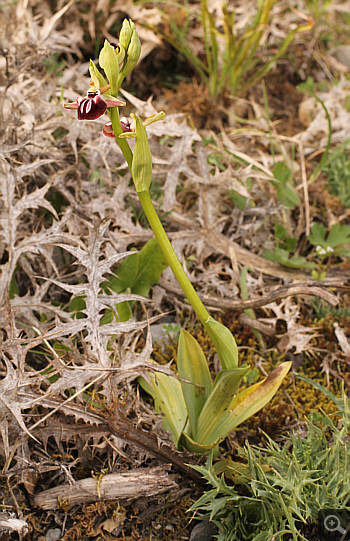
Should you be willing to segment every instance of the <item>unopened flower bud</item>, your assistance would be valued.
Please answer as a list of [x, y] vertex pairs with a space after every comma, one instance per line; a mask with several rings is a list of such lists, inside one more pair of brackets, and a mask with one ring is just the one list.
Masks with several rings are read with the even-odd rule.
[[138, 34], [135, 29], [132, 34], [131, 39], [129, 45], [127, 49], [126, 58], [124, 61], [124, 65], [122, 71], [123, 76], [126, 77], [136, 65], [139, 59], [141, 52], [141, 45]]
[[124, 19], [120, 33], [119, 38], [119, 40], [120, 44], [125, 48], [126, 52], [130, 43], [133, 32], [135, 30], [135, 26], [133, 22], [126, 19]]

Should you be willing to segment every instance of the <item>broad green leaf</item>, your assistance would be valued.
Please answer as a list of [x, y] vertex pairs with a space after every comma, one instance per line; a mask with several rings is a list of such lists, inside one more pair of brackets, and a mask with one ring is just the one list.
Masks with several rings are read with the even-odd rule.
[[188, 332], [183, 329], [180, 334], [178, 350], [178, 357], [177, 361], [179, 377], [183, 380], [189, 381], [190, 383], [181, 382], [184, 398], [186, 403], [191, 433], [195, 439], [196, 433], [197, 421], [204, 405], [211, 392], [213, 386], [207, 362], [202, 350], [197, 342]]
[[103, 283], [103, 288], [107, 287], [117, 293], [123, 292], [129, 287], [132, 293], [147, 297], [149, 294], [151, 286], [157, 283], [162, 273], [167, 266], [167, 263], [163, 255], [156, 238], [154, 237], [146, 243], [144, 247], [137, 253], [129, 255], [122, 263], [116, 272], [116, 276]]
[[238, 349], [234, 338], [229, 329], [211, 317], [210, 316], [204, 324], [204, 326], [210, 337], [214, 345], [219, 358], [220, 363], [223, 370], [228, 370], [237, 368], [238, 364]]
[[267, 260], [275, 262], [276, 260], [275, 254], [274, 251], [270, 250], [264, 250], [263, 254], [262, 252], [262, 257]]
[[350, 257], [350, 249], [348, 249], [341, 247], [337, 247], [336, 250], [336, 254], [342, 255], [346, 257]]
[[333, 248], [343, 244], [347, 244], [350, 243], [350, 226], [340, 224], [336, 222], [332, 227], [327, 238], [327, 244]]
[[293, 268], [298, 268], [311, 269], [315, 268], [315, 264], [312, 262], [307, 262], [306, 258], [302, 256], [298, 256], [297, 254], [293, 254], [293, 255], [288, 261], [286, 266]]
[[286, 184], [288, 180], [290, 180], [292, 172], [290, 168], [284, 163], [284, 162], [280, 161], [275, 163], [272, 170], [274, 177], [282, 183], [282, 186]]
[[[284, 266], [297, 269], [299, 268], [312, 269], [315, 267], [315, 264], [311, 262], [307, 262], [306, 258], [299, 256], [295, 254], [289, 259], [289, 252], [281, 248], [275, 248], [273, 252], [271, 253], [275, 261]], [[272, 256], [265, 256], [269, 254], [264, 253], [264, 255], [268, 260]]]
[[280, 241], [284, 241], [287, 237], [287, 232], [283, 225], [276, 221], [275, 226], [275, 238], [279, 239]]
[[[132, 312], [130, 302], [126, 301], [124, 301], [124, 302], [116, 304], [116, 308], [118, 315], [118, 319], [120, 322], [124, 322], [129, 321], [132, 317]], [[109, 322], [113, 321], [113, 319], [110, 321]], [[101, 323], [102, 325], [102, 321], [101, 319]]]
[[163, 428], [172, 434], [177, 446], [187, 421], [187, 415], [186, 406], [183, 395], [181, 384], [175, 377], [168, 376], [165, 374], [158, 372], [155, 374], [148, 374], [153, 385], [149, 385], [143, 377], [138, 377], [138, 382], [145, 391], [153, 397], [155, 405], [156, 412], [163, 414]]
[[277, 196], [279, 201], [284, 205], [290, 208], [300, 205], [300, 200], [299, 196], [297, 192], [289, 181], [292, 177], [292, 171], [285, 163], [280, 161], [281, 162], [276, 162], [272, 170], [276, 181], [270, 181], [277, 189]]
[[287, 237], [283, 244], [284, 249], [285, 249], [290, 252], [295, 252], [296, 249], [298, 244], [298, 240], [297, 238], [293, 238]]
[[[291, 367], [292, 362], [285, 362], [273, 370], [266, 379], [259, 383], [249, 387], [234, 397], [231, 402], [220, 407], [219, 396], [214, 407], [210, 411], [210, 398], [208, 399], [199, 419], [197, 429], [197, 444], [206, 445], [223, 439], [238, 425], [258, 411], [270, 401], [277, 391]], [[216, 386], [214, 390], [219, 389]]]
[[19, 295], [19, 289], [16, 278], [15, 279], [15, 274], [14, 272], [12, 278], [10, 282], [8, 291], [10, 299], [15, 299], [13, 298], [17, 295]]
[[86, 317], [86, 316], [82, 311], [86, 309], [86, 303], [84, 299], [87, 297], [85, 295], [83, 296], [79, 296], [75, 297], [70, 301], [69, 306], [69, 312], [73, 312], [77, 313], [75, 315], [76, 319], [82, 319]]
[[326, 234], [326, 230], [324, 226], [322, 224], [314, 223], [311, 229], [311, 234], [307, 237], [310, 244], [314, 245], [315, 246], [319, 246], [317, 245], [323, 246], [326, 244], [325, 240]]
[[246, 365], [232, 370], [224, 370], [219, 373], [216, 378], [213, 389], [203, 408], [197, 423], [197, 428], [196, 443], [203, 445], [209, 445], [215, 443], [220, 439], [223, 439], [228, 434], [221, 434], [211, 437], [215, 432], [217, 424], [226, 413], [230, 406], [236, 394], [243, 377], [250, 370], [249, 366]]

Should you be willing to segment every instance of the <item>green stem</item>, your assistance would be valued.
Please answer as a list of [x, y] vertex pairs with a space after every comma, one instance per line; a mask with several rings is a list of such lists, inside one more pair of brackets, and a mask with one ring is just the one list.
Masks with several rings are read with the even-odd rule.
[[169, 265], [173, 272], [175, 277], [201, 322], [204, 325], [210, 316], [188, 278], [181, 265], [167, 236], [153, 205], [151, 198], [148, 191], [137, 192], [137, 193], [145, 214], [163, 253]]
[[127, 162], [129, 170], [131, 171], [133, 156], [132, 152], [126, 139], [120, 139], [118, 136], [123, 133], [121, 126], [119, 112], [119, 108], [117, 107], [108, 110], [109, 117], [112, 123], [112, 127], [118, 144]]

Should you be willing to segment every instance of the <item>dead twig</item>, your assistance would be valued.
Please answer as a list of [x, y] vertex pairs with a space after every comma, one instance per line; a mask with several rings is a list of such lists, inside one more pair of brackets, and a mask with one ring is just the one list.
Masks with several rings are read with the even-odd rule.
[[59, 410], [66, 415], [72, 415], [77, 419], [83, 419], [85, 423], [93, 424], [97, 425], [96, 431], [114, 435], [126, 442], [132, 444], [149, 453], [166, 464], [172, 464], [175, 469], [186, 477], [192, 479], [197, 485], [202, 487], [205, 483], [201, 475], [189, 466], [190, 463], [196, 464], [192, 455], [186, 452], [179, 452], [170, 447], [171, 443], [169, 441], [169, 446], [158, 438], [156, 434], [144, 431], [140, 426], [135, 426], [133, 422], [125, 416], [121, 408], [117, 406], [114, 412], [109, 412], [104, 416], [92, 410], [83, 407], [77, 404], [73, 404], [50, 398], [43, 396], [42, 402], [34, 392], [28, 390], [25, 394], [21, 391], [18, 393], [28, 398], [35, 397], [42, 406], [51, 409]]
[[[280, 287], [270, 292], [266, 295], [254, 299], [246, 300], [239, 300], [221, 299], [208, 295], [199, 295], [204, 304], [209, 307], [215, 308], [219, 308], [223, 310], [234, 310], [238, 311], [250, 308], [255, 309], [269, 304], [274, 301], [296, 295], [300, 295], [315, 296], [321, 298], [333, 306], [337, 306], [339, 302], [338, 297], [321, 285], [316, 286], [313, 281], [310, 285], [310, 283], [294, 284]], [[182, 290], [178, 285], [162, 278], [159, 281], [159, 285], [168, 291], [180, 296], [184, 297]], [[345, 280], [332, 283], [332, 287], [337, 287], [341, 288], [345, 287]]]
[[94, 477], [85, 478], [76, 482], [73, 486], [69, 484], [61, 485], [37, 494], [34, 499], [35, 504], [43, 509], [57, 509], [60, 501], [66, 501], [72, 506], [100, 500], [128, 500], [143, 497], [149, 497], [153, 496], [176, 489], [178, 486], [168, 473], [169, 467], [164, 465], [152, 468], [141, 468], [126, 472], [105, 475], [98, 479]]

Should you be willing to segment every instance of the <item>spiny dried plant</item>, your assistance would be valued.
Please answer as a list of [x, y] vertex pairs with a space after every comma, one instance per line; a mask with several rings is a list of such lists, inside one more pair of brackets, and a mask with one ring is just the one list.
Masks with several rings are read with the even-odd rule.
[[[0, 354], [5, 375], [0, 384], [0, 404], [2, 447], [5, 457], [9, 458], [21, 429], [29, 436], [22, 412], [47, 401], [48, 396], [66, 397], [65, 391], [82, 401], [82, 393], [90, 384], [99, 382], [98, 388], [104, 396], [106, 405], [118, 396], [120, 382], [130, 381], [148, 369], [153, 370], [154, 366], [149, 360], [152, 348], [150, 334], [142, 353], [135, 352], [138, 331], [147, 326], [147, 320], [122, 322], [116, 321], [102, 325], [101, 320], [107, 308], [114, 310], [117, 303], [146, 299], [134, 294], [119, 294], [101, 289], [101, 285], [112, 272], [112, 267], [126, 256], [128, 252], [114, 253], [106, 234], [110, 223], [110, 219], [90, 221], [75, 217], [69, 207], [59, 217], [51, 204], [45, 197], [52, 184], [50, 183], [29, 193], [21, 185], [21, 171], [4, 161], [1, 179], [1, 210], [0, 217], [3, 261], [1, 285], [2, 311], [0, 322], [3, 334]], [[39, 216], [35, 213], [39, 207], [49, 211], [54, 218], [47, 228], [43, 223], [38, 231], [33, 231], [31, 227]], [[85, 307], [80, 313], [84, 316], [74, 320], [74, 313], [67, 310], [67, 301], [79, 296], [85, 298]], [[62, 274], [62, 261], [65, 257], [76, 270], [73, 276]], [[122, 349], [118, 337], [126, 333], [131, 336]], [[15, 281], [22, 272], [21, 296]], [[26, 398], [23, 389], [35, 390], [37, 394]], [[38, 370], [36, 357], [40, 354], [45, 359]], [[76, 234], [71, 233], [78, 220], [80, 227]], [[15, 419], [19, 426], [14, 430]], [[72, 283], [76, 277], [80, 283]]]

